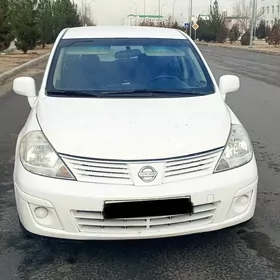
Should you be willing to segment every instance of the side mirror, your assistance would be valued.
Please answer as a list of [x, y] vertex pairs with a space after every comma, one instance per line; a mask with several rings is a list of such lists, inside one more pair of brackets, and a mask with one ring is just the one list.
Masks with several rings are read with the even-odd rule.
[[237, 91], [240, 87], [240, 81], [238, 77], [234, 75], [222, 75], [219, 81], [219, 89], [221, 94], [225, 96], [227, 93]]
[[35, 81], [33, 78], [29, 77], [20, 77], [13, 80], [13, 89], [17, 94], [22, 95], [28, 97], [35, 97], [37, 96], [36, 89]]
[[37, 98], [37, 95], [35, 81], [33, 78], [29, 77], [20, 77], [13, 80], [13, 89], [16, 94], [22, 95], [28, 97], [28, 101], [31, 107], [33, 106]]

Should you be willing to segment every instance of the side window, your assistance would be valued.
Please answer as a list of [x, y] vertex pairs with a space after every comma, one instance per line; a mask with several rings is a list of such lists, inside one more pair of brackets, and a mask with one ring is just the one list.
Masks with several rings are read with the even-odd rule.
[[207, 80], [197, 60], [197, 59], [194, 54], [191, 50], [188, 50], [188, 55], [190, 59], [191, 64], [192, 63], [191, 67], [193, 68], [193, 73], [195, 78], [199, 83], [204, 82], [206, 84], [207, 84]]
[[188, 81], [190, 77], [189, 68], [187, 64], [188, 64], [187, 60], [185, 64], [184, 59], [184, 57], [177, 57], [178, 65], [180, 73], [180, 79], [181, 79], [188, 83]]
[[64, 69], [66, 66], [65, 61], [66, 53], [66, 49], [64, 48], [62, 48], [57, 61], [57, 66], [56, 66], [53, 78], [53, 86], [55, 87], [59, 86], [60, 81], [61, 81]]

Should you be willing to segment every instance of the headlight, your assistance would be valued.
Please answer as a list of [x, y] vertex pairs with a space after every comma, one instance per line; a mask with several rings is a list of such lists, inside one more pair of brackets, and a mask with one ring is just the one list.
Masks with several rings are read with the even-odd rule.
[[223, 171], [231, 169], [237, 167], [241, 166], [247, 163], [252, 159], [253, 155], [253, 151], [250, 139], [245, 129], [240, 125], [232, 125], [230, 135], [225, 149], [215, 168], [214, 173]]
[[24, 167], [29, 171], [36, 174], [45, 176], [49, 177], [65, 179], [70, 179], [74, 180], [74, 177], [59, 157], [41, 131], [32, 131], [25, 135], [20, 144], [19, 152], [21, 161]]

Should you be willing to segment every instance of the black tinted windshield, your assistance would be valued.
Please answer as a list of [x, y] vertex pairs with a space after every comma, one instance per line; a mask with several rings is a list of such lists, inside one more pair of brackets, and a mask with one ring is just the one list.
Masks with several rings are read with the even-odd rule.
[[53, 59], [47, 84], [47, 93], [63, 93], [64, 96], [71, 92], [77, 94], [80, 92], [93, 93], [117, 94], [126, 92], [126, 97], [129, 92], [136, 93], [138, 97], [140, 92], [163, 92], [162, 95], [176, 93], [185, 94], [189, 96], [193, 94], [205, 95], [214, 93], [214, 86], [205, 66], [195, 49], [187, 39], [116, 38], [105, 38], [107, 39], [78, 40], [68, 39], [61, 40], [57, 48]]

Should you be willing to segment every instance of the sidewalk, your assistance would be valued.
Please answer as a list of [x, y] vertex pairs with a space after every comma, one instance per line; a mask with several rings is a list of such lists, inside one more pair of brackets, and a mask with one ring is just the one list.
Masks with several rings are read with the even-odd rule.
[[196, 44], [199, 45], [204, 45], [217, 47], [235, 49], [239, 49], [247, 51], [251, 51], [255, 52], [272, 54], [276, 55], [280, 55], [280, 46], [276, 47], [268, 45], [265, 41], [255, 41], [253, 44], [252, 48], [251, 48], [248, 46], [243, 46], [238, 42], [231, 44], [229, 42], [221, 43], [213, 43], [201, 42], [197, 41]]
[[24, 54], [20, 51], [16, 50], [14, 50], [6, 54], [0, 54], [0, 74], [1, 74], [11, 69], [29, 61], [48, 53], [51, 51], [52, 45], [47, 45], [43, 50], [40, 46], [34, 50], [30, 51], [26, 54]]

